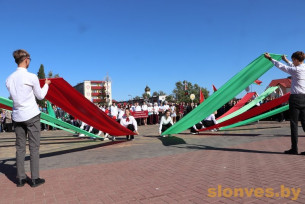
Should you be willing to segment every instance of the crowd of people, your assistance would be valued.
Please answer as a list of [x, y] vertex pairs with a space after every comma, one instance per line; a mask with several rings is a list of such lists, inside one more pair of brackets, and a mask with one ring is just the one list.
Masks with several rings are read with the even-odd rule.
[[[114, 103], [108, 107], [104, 105], [98, 105], [100, 109], [106, 113], [110, 117], [118, 121], [119, 123], [126, 114], [124, 110], [128, 109], [131, 116], [137, 111], [147, 111], [147, 117], [141, 118], [134, 118], [137, 126], [146, 125], [159, 125], [158, 135], [164, 132], [169, 126], [174, 124], [199, 105], [196, 103], [184, 103], [186, 102], [174, 103], [165, 101], [163, 102], [155, 103], [144, 102], [141, 104], [137, 102], [133, 103]], [[207, 123], [212, 125], [218, 123], [215, 119], [222, 115], [238, 103], [240, 99], [232, 99], [214, 113], [203, 120], [199, 123], [190, 128], [191, 133], [197, 133], [197, 130], [207, 127]], [[95, 134], [99, 136], [103, 133], [97, 130], [62, 110], [59, 106], [53, 105], [53, 110], [57, 118]], [[0, 132], [9, 132], [14, 131], [12, 120], [12, 111], [2, 109], [0, 121], [1, 123]], [[284, 112], [264, 120], [273, 120], [281, 122], [289, 119], [289, 114]], [[47, 124], [41, 123], [41, 130], [46, 131], [51, 130], [55, 130], [57, 129]], [[275, 99], [275, 96], [269, 96], [255, 106], [257, 106]], [[48, 114], [47, 103], [43, 106], [39, 106], [40, 111]], [[105, 140], [110, 139], [115, 140], [115, 137], [110, 137], [110, 135], [104, 132]], [[249, 100], [245, 105], [251, 102], [255, 97]], [[79, 137], [84, 137], [84, 134], [80, 134]], [[213, 121], [213, 123], [205, 122], [206, 121]], [[166, 119], [161, 120], [164, 115]], [[166, 129], [161, 125], [166, 125]]]

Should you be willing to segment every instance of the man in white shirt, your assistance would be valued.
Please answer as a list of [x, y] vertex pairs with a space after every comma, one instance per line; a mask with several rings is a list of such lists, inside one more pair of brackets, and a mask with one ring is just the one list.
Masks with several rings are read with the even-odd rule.
[[[298, 145], [297, 147], [298, 139], [298, 120], [300, 115], [301, 124], [305, 132], [305, 66], [304, 62], [305, 56], [304, 52], [298, 51], [293, 53], [291, 57], [293, 62], [288, 61], [288, 60], [284, 54], [281, 58], [288, 64], [286, 65], [276, 60], [275, 60], [267, 53], [265, 53], [265, 58], [269, 59], [276, 67], [285, 72], [291, 75], [292, 80], [291, 87], [291, 94], [289, 100], [290, 121], [291, 135], [291, 149], [284, 152], [286, 154], [298, 154]], [[305, 151], [300, 154], [305, 155]]]
[[[42, 100], [46, 95], [51, 81], [46, 78], [44, 87], [40, 89], [40, 85], [37, 75], [27, 72], [31, 59], [29, 53], [24, 50], [17, 50], [12, 54], [18, 66], [17, 70], [8, 77], [6, 81], [6, 86], [13, 101], [13, 107], [12, 120], [13, 118], [16, 137], [16, 156], [17, 178], [17, 187], [22, 187], [27, 181], [33, 188], [46, 182], [44, 179], [39, 178], [39, 157], [40, 135], [41, 128], [40, 125], [40, 112], [35, 97], [39, 100]], [[26, 150], [26, 143], [27, 135], [29, 140], [31, 176], [31, 180], [28, 179], [25, 173], [24, 165], [24, 161]]]

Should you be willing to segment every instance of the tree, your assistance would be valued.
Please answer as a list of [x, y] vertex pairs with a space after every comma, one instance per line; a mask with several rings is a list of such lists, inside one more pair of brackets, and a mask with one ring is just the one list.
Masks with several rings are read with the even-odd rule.
[[158, 92], [154, 91], [152, 95], [153, 96], [159, 96]]
[[[178, 102], [191, 102], [190, 95], [193, 94], [195, 95], [194, 103], [199, 103], [200, 97], [200, 87], [203, 93], [204, 97], [204, 98], [208, 98], [209, 94], [209, 91], [205, 88], [201, 87], [197, 84], [194, 84], [194, 86], [191, 82], [183, 81], [185, 82], [180, 81], [178, 82], [176, 82], [176, 87], [173, 91], [173, 94]], [[184, 88], [187, 87], [187, 90]], [[186, 86], [185, 85], [186, 83]]]
[[139, 100], [140, 98], [140, 96], [136, 96], [135, 95], [134, 100]]
[[101, 93], [100, 96], [101, 102], [100, 100], [99, 105], [106, 105], [106, 101], [107, 97], [106, 94], [105, 87], [104, 85], [101, 89]]
[[143, 93], [142, 96], [145, 100], [145, 98], [148, 99], [150, 98], [150, 95], [147, 93]]
[[[45, 79], [44, 65], [42, 64], [41, 64], [38, 72], [37, 75], [39, 79]], [[41, 106], [43, 106], [41, 107], [45, 106], [45, 102], [46, 100], [45, 99], [41, 100], [37, 100], [36, 98], [37, 103]]]
[[51, 71], [49, 71], [48, 76], [48, 78], [53, 78], [53, 72]]
[[175, 99], [173, 95], [167, 95], [165, 98], [166, 101], [171, 102], [175, 102]]
[[158, 92], [159, 97], [160, 96], [165, 95], [167, 94], [161, 90]]
[[41, 64], [38, 72], [37, 75], [39, 79], [45, 79], [44, 65], [42, 64]]
[[55, 78], [59, 78], [60, 77], [59, 74], [55, 74], [54, 77]]

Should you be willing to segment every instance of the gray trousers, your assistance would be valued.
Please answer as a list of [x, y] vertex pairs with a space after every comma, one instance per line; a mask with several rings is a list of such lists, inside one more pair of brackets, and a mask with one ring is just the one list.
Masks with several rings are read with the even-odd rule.
[[39, 157], [40, 135], [41, 128], [40, 121], [40, 114], [26, 121], [22, 122], [14, 122], [15, 133], [16, 135], [16, 156], [17, 178], [20, 179], [25, 179], [26, 177], [24, 165], [25, 156], [26, 152], [26, 141], [28, 136], [29, 143], [30, 157], [31, 179], [35, 179], [39, 178]]

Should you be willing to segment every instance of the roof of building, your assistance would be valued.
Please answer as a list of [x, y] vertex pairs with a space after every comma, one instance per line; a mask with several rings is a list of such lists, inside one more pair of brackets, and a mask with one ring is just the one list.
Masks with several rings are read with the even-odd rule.
[[289, 78], [284, 78], [282, 79], [276, 79], [271, 81], [269, 85], [269, 87], [274, 86], [281, 85], [286, 88], [291, 88], [291, 79]]

